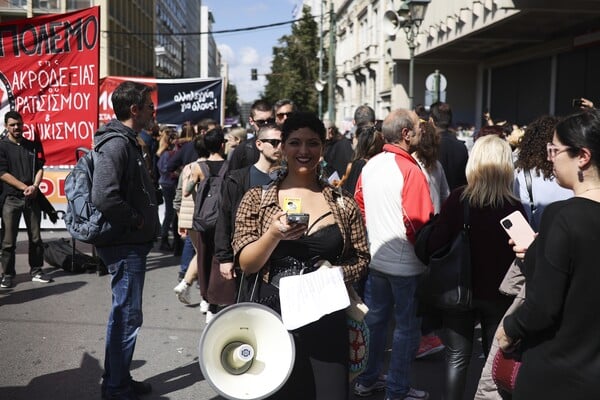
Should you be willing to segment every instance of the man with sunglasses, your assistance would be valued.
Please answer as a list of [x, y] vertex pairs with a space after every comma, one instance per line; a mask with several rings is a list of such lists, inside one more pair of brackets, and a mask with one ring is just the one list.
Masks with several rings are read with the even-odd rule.
[[287, 99], [281, 99], [275, 103], [274, 107], [275, 117], [275, 121], [278, 125], [282, 126], [285, 121], [289, 115], [297, 110], [295, 104], [291, 100]]
[[221, 212], [217, 221], [215, 236], [215, 257], [219, 260], [221, 276], [229, 280], [235, 277], [234, 271], [233, 252], [231, 245], [235, 223], [236, 212], [239, 204], [246, 191], [253, 187], [267, 185], [273, 180], [272, 170], [280, 165], [282, 155], [281, 148], [281, 133], [279, 125], [272, 123], [260, 126], [256, 139], [256, 146], [259, 153], [259, 160], [251, 166], [232, 171], [225, 178], [222, 196]]
[[267, 102], [263, 100], [257, 100], [252, 104], [249, 118], [249, 122], [255, 133], [254, 137], [250, 137], [239, 145], [236, 148], [233, 152], [229, 163], [231, 171], [249, 166], [255, 163], [259, 158], [259, 152], [256, 146], [256, 134], [260, 127], [275, 122], [271, 105]]

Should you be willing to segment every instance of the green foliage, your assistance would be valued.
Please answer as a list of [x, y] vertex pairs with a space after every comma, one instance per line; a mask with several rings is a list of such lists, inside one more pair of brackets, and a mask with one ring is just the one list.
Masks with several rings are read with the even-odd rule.
[[225, 117], [231, 117], [236, 116], [240, 114], [238, 104], [238, 98], [237, 89], [235, 85], [230, 82], [228, 82], [225, 95]]
[[262, 97], [272, 104], [281, 99], [286, 98], [292, 100], [300, 110], [317, 112], [318, 106], [318, 93], [315, 88], [314, 84], [318, 79], [319, 61], [317, 56], [319, 51], [319, 35], [318, 24], [310, 13], [310, 7], [304, 5], [302, 13], [302, 19], [293, 25], [291, 34], [282, 36], [278, 41], [279, 45], [273, 48], [273, 57], [271, 73], [267, 75], [267, 84]]

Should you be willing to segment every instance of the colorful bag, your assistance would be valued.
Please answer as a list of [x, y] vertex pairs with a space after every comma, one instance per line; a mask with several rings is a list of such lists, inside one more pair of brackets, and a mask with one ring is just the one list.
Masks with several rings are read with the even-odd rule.
[[365, 369], [368, 360], [369, 338], [369, 330], [364, 320], [365, 315], [368, 311], [368, 307], [364, 303], [352, 286], [347, 286], [351, 305], [346, 310], [348, 330], [349, 330], [349, 364], [350, 382]]

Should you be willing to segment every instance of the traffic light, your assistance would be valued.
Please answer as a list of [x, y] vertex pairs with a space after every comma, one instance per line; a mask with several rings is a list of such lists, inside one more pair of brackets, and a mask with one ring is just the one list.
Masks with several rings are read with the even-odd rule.
[[251, 80], [256, 81], [257, 79], [257, 70], [256, 68], [252, 68], [251, 71]]

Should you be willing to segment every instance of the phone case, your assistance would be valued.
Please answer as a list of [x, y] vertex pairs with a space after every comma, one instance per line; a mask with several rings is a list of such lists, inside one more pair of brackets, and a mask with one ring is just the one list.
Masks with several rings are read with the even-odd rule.
[[514, 241], [517, 246], [523, 248], [528, 248], [535, 237], [535, 233], [521, 212], [515, 211], [500, 221], [501, 226]]

